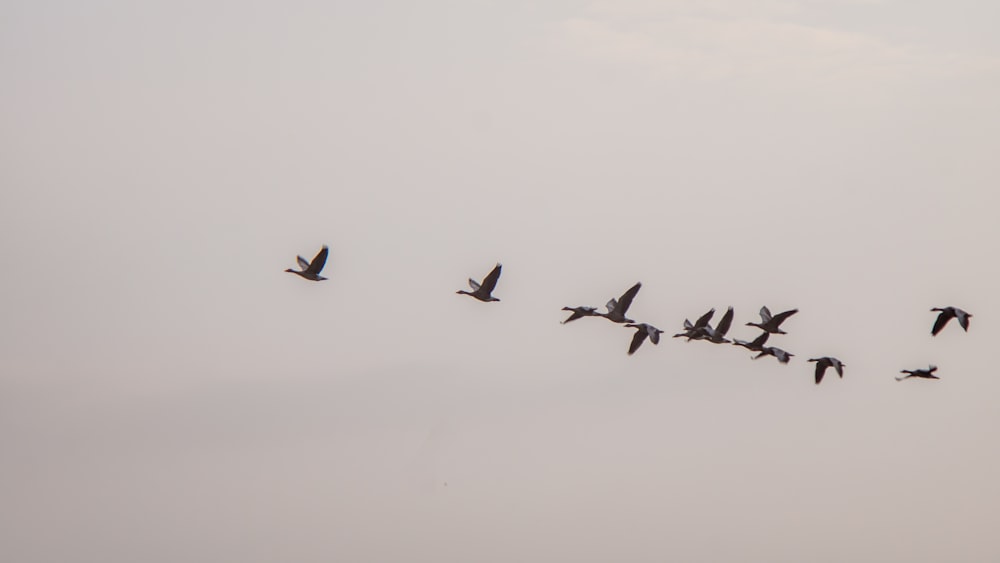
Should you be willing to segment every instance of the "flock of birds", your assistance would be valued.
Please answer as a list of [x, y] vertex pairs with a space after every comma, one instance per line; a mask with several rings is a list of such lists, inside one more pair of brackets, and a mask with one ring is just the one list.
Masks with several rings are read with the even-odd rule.
[[[709, 324], [715, 313], [714, 307], [692, 323], [685, 318], [682, 331], [672, 336], [676, 338], [684, 337], [689, 342], [693, 340], [703, 340], [716, 344], [732, 344], [757, 353], [752, 359], [773, 356], [780, 363], [787, 364], [794, 355], [780, 348], [765, 345], [772, 334], [788, 334], [780, 328], [788, 318], [797, 313], [797, 308], [773, 315], [765, 305], [759, 311], [761, 319], [760, 323], [749, 322], [745, 325], [760, 328], [763, 332], [752, 341], [725, 338], [733, 322], [734, 310], [731, 305], [715, 327]], [[641, 282], [637, 282], [619, 297], [610, 299], [606, 304], [607, 312], [601, 314], [596, 307], [585, 306], [565, 307], [561, 309], [572, 314], [561, 323], [565, 324], [586, 317], [603, 317], [613, 322], [635, 330], [628, 349], [628, 355], [633, 355], [648, 338], [656, 346], [663, 331], [648, 323], [635, 321], [625, 316], [641, 287]], [[468, 283], [472, 291], [458, 290], [457, 294], [467, 295], [483, 302], [500, 302], [499, 298], [492, 296], [500, 277], [502, 265], [498, 262], [481, 283], [469, 277]], [[329, 249], [325, 244], [311, 261], [297, 255], [297, 261], [301, 270], [288, 269], [284, 270], [311, 281], [322, 281], [328, 279], [320, 275], [327, 261]], [[952, 319], [956, 319], [964, 331], [968, 331], [969, 319], [974, 316], [959, 308], [951, 306], [930, 310], [939, 313], [931, 330], [932, 336], [936, 336]], [[814, 375], [816, 385], [821, 382], [828, 368], [833, 368], [841, 379], [846, 365], [836, 357], [824, 356], [807, 360], [816, 363]], [[894, 378], [899, 381], [913, 377], [927, 379], [941, 379], [933, 373], [939, 368], [931, 364], [927, 369], [901, 370], [904, 376]]]

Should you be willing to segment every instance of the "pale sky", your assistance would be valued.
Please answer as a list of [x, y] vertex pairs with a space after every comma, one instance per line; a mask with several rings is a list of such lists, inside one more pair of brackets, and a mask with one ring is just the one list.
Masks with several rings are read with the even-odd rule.
[[[1000, 3], [972, 0], [626, 0], [523, 2], [12, 1], [0, 2], [0, 258], [6, 267], [0, 282], [0, 538], [4, 559], [20, 563], [375, 562], [993, 562], [1000, 560], [1000, 405], [991, 347], [1000, 339], [998, 276], [1000, 145]], [[785, 366], [737, 348], [669, 338], [687, 317], [735, 306], [734, 337], [752, 339], [758, 308], [801, 309], [770, 342], [797, 355]], [[632, 331], [595, 318], [560, 326], [563, 305], [602, 305], [638, 280], [644, 283], [629, 315], [667, 330], [664, 341], [625, 355]], [[328, 281], [311, 283], [282, 271], [329, 243]], [[968, 334], [954, 324], [932, 339], [933, 306], [959, 305], [975, 315]], [[503, 261], [496, 304], [454, 295]], [[847, 373], [814, 386], [810, 356], [842, 358]], [[899, 370], [938, 365], [941, 381], [894, 381]]]

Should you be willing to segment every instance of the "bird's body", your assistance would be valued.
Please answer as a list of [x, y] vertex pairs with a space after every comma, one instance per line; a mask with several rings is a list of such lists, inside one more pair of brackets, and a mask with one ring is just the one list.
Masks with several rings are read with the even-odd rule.
[[932, 328], [932, 336], [936, 336], [952, 318], [956, 318], [964, 331], [968, 332], [969, 322], [969, 318], [973, 316], [965, 311], [956, 307], [949, 306], [949, 307], [931, 309], [931, 311], [940, 312]]
[[770, 335], [768, 332], [763, 332], [756, 338], [753, 341], [749, 342], [737, 339], [734, 340], [732, 345], [741, 346], [751, 351], [759, 352], [762, 351], [764, 345], [767, 341]]
[[580, 306], [578, 307], [563, 307], [562, 311], [572, 311], [572, 315], [560, 323], [564, 324], [584, 317], [593, 316], [598, 316], [597, 309], [593, 307]]
[[633, 337], [627, 354], [632, 355], [638, 349], [647, 337], [651, 340], [654, 345], [659, 344], [659, 336], [663, 331], [653, 326], [646, 323], [641, 323], [635, 324], [629, 323], [624, 326], [637, 329]]
[[772, 316], [768, 308], [765, 306], [760, 309], [761, 323], [746, 323], [747, 326], [755, 326], [769, 333], [782, 334], [788, 334], [779, 328], [782, 323], [790, 316], [798, 312], [797, 309], [786, 311]]
[[608, 319], [616, 323], [633, 323], [634, 321], [625, 316], [635, 296], [641, 287], [641, 282], [638, 282], [627, 290], [617, 299], [612, 299], [606, 303], [607, 313], [597, 313], [597, 315]]
[[810, 362], [816, 362], [815, 375], [815, 383], [818, 384], [822, 381], [827, 368], [832, 367], [835, 369], [839, 377], [843, 378], [843, 368], [845, 365], [839, 359], [832, 357], [821, 357], [807, 360]]
[[497, 263], [492, 271], [486, 276], [481, 284], [469, 277], [468, 283], [473, 290], [472, 292], [461, 290], [456, 291], [457, 294], [469, 295], [483, 302], [497, 302], [501, 300], [492, 296], [492, 292], [495, 288], [501, 273], [502, 264]]
[[325, 265], [328, 255], [328, 247], [324, 245], [311, 262], [306, 260], [301, 256], [297, 256], [297, 261], [302, 270], [298, 271], [291, 269], [286, 269], [285, 272], [293, 273], [305, 279], [313, 281], [322, 281], [328, 279], [319, 275]]
[[794, 355], [780, 348], [774, 347], [763, 346], [758, 354], [752, 359], [757, 359], [767, 355], [774, 356], [781, 364], [787, 364]]
[[895, 380], [900, 381], [913, 377], [928, 379], [941, 379], [937, 376], [933, 375], [938, 368], [931, 364], [927, 369], [909, 370], [901, 370], [901, 373], [908, 374], [902, 377], [896, 377]]

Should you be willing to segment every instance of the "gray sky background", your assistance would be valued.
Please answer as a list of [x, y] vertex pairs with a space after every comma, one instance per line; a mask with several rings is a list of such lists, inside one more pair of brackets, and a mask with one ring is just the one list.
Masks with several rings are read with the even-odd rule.
[[[0, 3], [0, 258], [6, 269], [0, 281], [0, 543], [11, 562], [515, 561], [983, 562], [1000, 560], [999, 382], [991, 348], [1000, 336], [997, 279], [1000, 63], [1000, 3], [974, 1], [784, 0], [473, 2], [11, 1]], [[735, 348], [668, 340], [625, 356], [631, 332], [596, 318], [561, 327], [562, 305], [601, 305], [639, 279], [644, 285], [630, 312], [670, 333], [710, 307], [736, 307], [736, 337], [750, 339], [758, 307], [801, 308], [773, 343], [798, 355], [786, 367]], [[281, 271], [328, 243], [327, 283], [309, 283]], [[453, 295], [502, 260], [498, 305]], [[955, 326], [931, 339], [932, 306], [960, 305], [975, 315], [968, 335]], [[833, 354], [848, 363], [846, 377], [814, 386], [808, 357]], [[939, 364], [942, 381], [893, 381], [900, 369]]]

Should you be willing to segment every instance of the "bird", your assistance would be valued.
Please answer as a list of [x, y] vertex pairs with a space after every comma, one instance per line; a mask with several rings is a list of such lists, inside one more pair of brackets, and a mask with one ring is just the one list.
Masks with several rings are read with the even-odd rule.
[[901, 370], [901, 373], [908, 374], [902, 377], [896, 377], [895, 380], [900, 381], [913, 377], [929, 379], [941, 379], [933, 374], [938, 368], [934, 365], [929, 365], [928, 369], [908, 370]]
[[750, 342], [737, 339], [734, 338], [733, 345], [745, 347], [749, 350], [758, 352], [762, 351], [764, 345], [768, 340], [770, 333], [766, 332], [762, 332], [757, 338]]
[[715, 309], [712, 308], [696, 320], [693, 325], [687, 318], [684, 322], [684, 331], [680, 333], [673, 335], [673, 337], [686, 337], [688, 342], [693, 339], [698, 340], [704, 339], [707, 335], [704, 331], [705, 327], [709, 326], [709, 322], [715, 313]]
[[706, 340], [718, 344], [729, 343], [730, 341], [724, 338], [730, 327], [733, 319], [734, 312], [733, 307], [730, 306], [717, 326], [714, 328], [707, 324], [703, 330], [706, 335]]
[[779, 328], [783, 321], [792, 315], [798, 312], [798, 309], [789, 310], [776, 315], [772, 316], [768, 308], [764, 306], [760, 309], [761, 323], [746, 323], [747, 326], [754, 326], [760, 328], [766, 332], [778, 334], [788, 334]]
[[795, 355], [776, 347], [771, 347], [763, 346], [761, 349], [759, 354], [753, 358], [755, 360], [766, 355], [774, 356], [780, 363], [787, 364], [792, 356]]
[[956, 307], [949, 306], [949, 307], [931, 309], [931, 311], [940, 312], [933, 326], [931, 334], [935, 336], [939, 333], [952, 318], [957, 318], [960, 325], [964, 331], [968, 332], [969, 318], [973, 316], [965, 311]]
[[815, 383], [818, 385], [823, 379], [826, 369], [830, 367], [834, 368], [841, 379], [843, 376], [843, 367], [847, 364], [843, 364], [839, 359], [832, 357], [822, 357], [807, 360], [810, 362], [816, 362], [815, 375]]
[[633, 337], [628, 351], [628, 355], [632, 355], [641, 345], [647, 337], [651, 340], [654, 345], [659, 344], [659, 336], [663, 331], [653, 326], [646, 323], [641, 323], [635, 324], [629, 323], [624, 326], [637, 329]]
[[293, 273], [298, 275], [305, 279], [313, 281], [321, 281], [329, 279], [319, 275], [325, 265], [328, 254], [328, 245], [323, 245], [321, 249], [316, 255], [311, 262], [307, 261], [301, 256], [297, 256], [297, 261], [302, 270], [298, 271], [291, 269], [286, 269], [285, 272]]
[[501, 273], [502, 264], [498, 262], [493, 269], [483, 280], [482, 285], [471, 278], [469, 278], [468, 282], [473, 291], [469, 292], [464, 290], [459, 290], [455, 292], [458, 294], [469, 295], [483, 302], [499, 302], [499, 299], [491, 295], [497, 283]]
[[638, 282], [627, 290], [617, 299], [612, 299], [606, 303], [607, 313], [597, 313], [597, 315], [608, 319], [616, 323], [633, 323], [634, 321], [625, 316], [635, 296], [641, 287], [641, 282]]
[[600, 315], [594, 307], [578, 306], [580, 307], [563, 307], [562, 311], [571, 311], [572, 315], [563, 321], [561, 321], [561, 324], [565, 324], [584, 317]]

